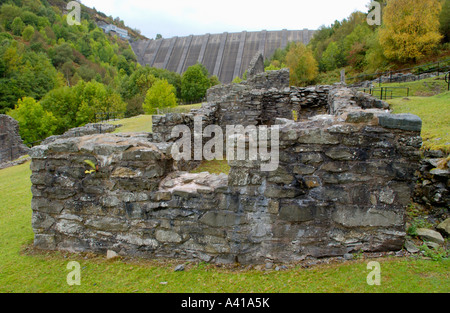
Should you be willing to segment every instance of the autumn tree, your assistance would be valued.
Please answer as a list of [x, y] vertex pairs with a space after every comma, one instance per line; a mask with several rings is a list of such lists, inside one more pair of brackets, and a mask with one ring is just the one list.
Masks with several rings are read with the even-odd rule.
[[419, 1], [413, 0], [389, 0], [383, 14], [383, 26], [379, 33], [379, 40], [385, 55], [389, 60], [404, 62], [415, 61], [419, 60], [431, 52], [439, 43], [443, 36], [439, 32], [440, 25], [439, 20], [441, 9], [441, 4], [439, 0], [423, 0]]
[[295, 43], [291, 45], [291, 46], [286, 56], [286, 63], [290, 70], [290, 84], [298, 86], [299, 85], [306, 85], [310, 84], [314, 82], [318, 75], [318, 64], [313, 55], [312, 51], [303, 44], [301, 43]]

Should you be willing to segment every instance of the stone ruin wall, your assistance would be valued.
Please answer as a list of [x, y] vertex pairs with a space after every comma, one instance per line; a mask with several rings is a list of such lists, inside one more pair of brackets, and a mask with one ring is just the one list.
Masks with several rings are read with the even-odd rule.
[[[119, 254], [156, 258], [194, 259], [218, 263], [260, 263], [269, 260], [282, 263], [300, 260], [308, 256], [317, 257], [338, 256], [357, 251], [387, 251], [401, 249], [405, 236], [405, 207], [409, 204], [414, 184], [414, 174], [419, 165], [421, 140], [421, 119], [410, 115], [392, 115], [382, 110], [385, 104], [347, 88], [334, 86], [268, 89], [269, 83], [260, 89], [247, 82], [241, 85], [229, 85], [209, 91], [209, 103], [189, 114], [171, 114], [154, 117], [154, 134], [107, 134], [57, 140], [34, 148], [32, 154], [33, 227], [36, 247], [48, 250], [88, 251], [100, 253], [112, 250]], [[173, 170], [177, 165], [169, 153], [175, 139], [171, 138], [169, 129], [180, 123], [191, 126], [195, 115], [202, 115], [205, 123], [216, 123], [222, 126], [231, 121], [235, 124], [247, 121], [246, 125], [280, 125], [280, 165], [275, 172], [262, 172], [258, 161], [230, 161], [230, 175], [192, 174]], [[264, 81], [271, 75], [280, 79], [286, 72], [260, 73], [253, 79]], [[87, 158], [100, 166], [98, 172], [87, 174]], [[300, 121], [295, 123], [290, 115], [295, 106], [300, 106]], [[306, 118], [312, 109], [330, 114]], [[242, 105], [247, 119], [243, 119], [237, 104]]]
[[23, 144], [23, 142], [19, 134], [19, 126], [18, 122], [11, 117], [6, 115], [0, 115], [0, 164], [12, 161], [24, 155], [28, 154], [29, 148]]

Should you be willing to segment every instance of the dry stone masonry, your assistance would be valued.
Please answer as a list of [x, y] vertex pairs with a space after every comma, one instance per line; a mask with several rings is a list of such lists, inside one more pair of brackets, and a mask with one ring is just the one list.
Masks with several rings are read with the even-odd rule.
[[[401, 249], [405, 238], [405, 207], [409, 204], [414, 186], [414, 175], [419, 166], [422, 122], [417, 116], [389, 114], [385, 103], [360, 94], [344, 86], [289, 87], [289, 71], [284, 70], [256, 74], [244, 83], [215, 87], [208, 92], [208, 103], [188, 114], [171, 114], [154, 117], [154, 134], [97, 134], [80, 137], [61, 138], [34, 148], [32, 154], [33, 227], [36, 247], [49, 250], [87, 251], [102, 253], [111, 250], [118, 254], [157, 258], [193, 259], [217, 263], [260, 263], [268, 261], [280, 263], [301, 260], [309, 256], [316, 257], [339, 256], [356, 251], [387, 251]], [[230, 161], [230, 175], [192, 174], [172, 158], [171, 147], [178, 138], [172, 138], [171, 130], [173, 126], [182, 124], [192, 128], [194, 119], [201, 116], [205, 125], [278, 125], [280, 129], [280, 163], [277, 171], [263, 172], [260, 166], [262, 161]], [[91, 160], [98, 167], [95, 172], [84, 160]]]
[[18, 122], [11, 117], [6, 115], [0, 115], [0, 164], [12, 161], [24, 155], [28, 154], [29, 148], [23, 144], [23, 140], [21, 138], [19, 134], [19, 126]]

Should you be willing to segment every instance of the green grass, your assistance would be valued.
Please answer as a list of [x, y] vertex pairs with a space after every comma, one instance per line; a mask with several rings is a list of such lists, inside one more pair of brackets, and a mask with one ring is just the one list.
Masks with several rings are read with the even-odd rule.
[[152, 132], [152, 116], [150, 115], [142, 115], [134, 117], [120, 120], [112, 122], [109, 122], [109, 124], [118, 125], [123, 125], [123, 126], [117, 129], [116, 129], [114, 133], [121, 133], [144, 132]]
[[203, 161], [195, 170], [191, 171], [191, 173], [195, 173], [208, 172], [212, 174], [219, 174], [223, 173], [228, 175], [230, 171], [231, 168], [228, 164], [227, 160], [214, 160], [212, 161]]
[[[385, 87], [406, 87], [410, 88], [409, 95], [410, 96], [428, 97], [436, 95], [443, 93], [448, 90], [448, 85], [444, 79], [444, 75], [439, 77], [430, 78], [418, 81], [397, 83], [384, 83], [380, 86]], [[406, 96], [406, 91], [401, 90], [396, 92]], [[379, 87], [379, 83], [374, 86]]]
[[423, 122], [422, 137], [424, 141], [424, 149], [441, 150], [447, 153], [450, 153], [450, 92], [446, 92], [441, 94], [430, 97], [415, 97], [394, 99], [388, 101], [392, 108], [395, 114], [402, 113], [411, 113], [420, 117]]
[[[381, 286], [368, 286], [365, 279], [370, 271], [366, 268], [369, 260], [361, 260], [343, 264], [321, 265], [306, 269], [299, 266], [281, 272], [253, 270], [218, 268], [212, 265], [188, 263], [185, 272], [173, 272], [176, 261], [153, 261], [138, 259], [126, 259], [106, 260], [104, 256], [36, 251], [32, 248], [33, 234], [31, 226], [31, 190], [29, 162], [22, 165], [6, 169], [0, 171], [0, 292], [76, 293], [80, 292], [95, 293], [102, 292], [134, 293], [132, 292], [147, 293], [251, 292], [260, 293], [272, 292], [276, 293], [343, 292], [362, 292], [366, 293], [389, 292], [439, 292], [446, 293], [450, 292], [450, 262], [446, 260], [437, 262], [422, 259], [392, 258], [377, 259], [381, 264]], [[70, 261], [78, 261], [81, 266], [81, 286], [67, 286], [66, 277], [70, 271], [66, 267]]]
[[[107, 123], [111, 124], [116, 125], [123, 125], [119, 128], [113, 133], [121, 133], [144, 132], [152, 132], [152, 115], [141, 115], [139, 116], [133, 117], [119, 120]], [[163, 110], [168, 112], [165, 113], [189, 113], [191, 109], [196, 109], [201, 108], [201, 103], [199, 104], [188, 105], [178, 106], [179, 107]]]

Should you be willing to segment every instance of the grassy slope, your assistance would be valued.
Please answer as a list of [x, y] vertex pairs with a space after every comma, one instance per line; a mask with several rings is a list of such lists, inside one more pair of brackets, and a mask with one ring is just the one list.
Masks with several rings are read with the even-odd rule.
[[[139, 116], [133, 117], [112, 122], [107, 122], [110, 124], [117, 125], [121, 124], [122, 126], [115, 131], [115, 133], [141, 132], [152, 132], [152, 115], [141, 115]], [[166, 109], [169, 111], [175, 113], [188, 113], [192, 109], [196, 109], [201, 108], [201, 104], [196, 104], [192, 105], [188, 105], [180, 106], [170, 109]]]
[[450, 154], [450, 92], [446, 92], [441, 94], [430, 97], [412, 97], [407, 99], [403, 98], [395, 99], [388, 101], [391, 105], [395, 113], [412, 113], [422, 118], [423, 122], [422, 136], [424, 140], [424, 149], [440, 149]]
[[[428, 260], [420, 260], [392, 258], [381, 260], [382, 280], [381, 286], [367, 286], [366, 278], [370, 271], [366, 268], [368, 260], [355, 261], [344, 265], [324, 265], [306, 269], [300, 267], [280, 272], [263, 272], [255, 270], [247, 271], [218, 269], [214, 266], [203, 264], [190, 264], [185, 272], [173, 272], [175, 261], [114, 260], [108, 262], [104, 257], [54, 252], [44, 252], [34, 251], [30, 248], [33, 238], [31, 226], [31, 208], [30, 173], [29, 163], [0, 171], [0, 292], [137, 292], [278, 292], [450, 292], [450, 261], [435, 262]], [[81, 286], [67, 286], [66, 276], [70, 271], [65, 268], [70, 261], [78, 261], [81, 265]]]
[[[446, 92], [448, 88], [448, 84], [444, 81], [444, 76], [430, 78], [418, 81], [397, 83], [385, 83], [380, 86], [385, 87], [406, 87], [410, 88], [410, 96], [428, 97], [431, 96]], [[380, 85], [376, 84], [375, 86], [377, 87]]]

